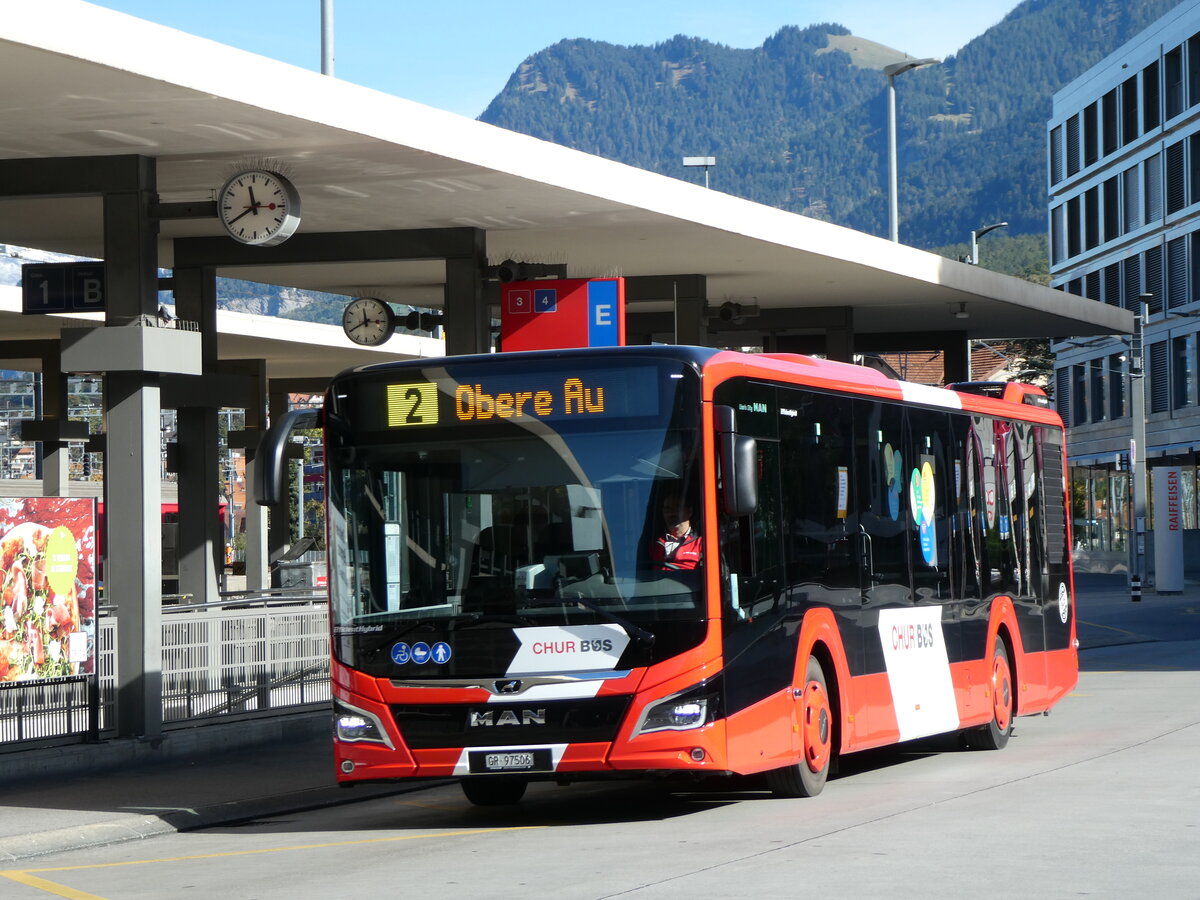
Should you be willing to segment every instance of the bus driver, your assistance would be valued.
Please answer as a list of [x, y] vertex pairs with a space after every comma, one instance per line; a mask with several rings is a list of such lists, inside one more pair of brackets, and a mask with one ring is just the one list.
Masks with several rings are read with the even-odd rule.
[[655, 541], [649, 550], [651, 558], [657, 568], [663, 570], [693, 570], [698, 567], [702, 557], [702, 545], [699, 534], [691, 528], [691, 505], [677, 494], [669, 494], [663, 502], [663, 514], [666, 532]]

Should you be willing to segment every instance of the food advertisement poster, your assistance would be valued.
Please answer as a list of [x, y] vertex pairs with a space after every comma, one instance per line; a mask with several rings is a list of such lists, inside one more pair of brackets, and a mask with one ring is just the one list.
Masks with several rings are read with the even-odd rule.
[[96, 546], [95, 501], [90, 498], [0, 498], [0, 683], [95, 673], [96, 633], [96, 599], [95, 566]]

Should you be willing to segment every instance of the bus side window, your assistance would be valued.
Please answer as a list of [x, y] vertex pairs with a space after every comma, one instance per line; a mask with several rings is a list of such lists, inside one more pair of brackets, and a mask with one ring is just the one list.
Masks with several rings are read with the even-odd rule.
[[902, 407], [871, 400], [854, 400], [856, 419], [863, 427], [855, 446], [854, 473], [861, 529], [865, 539], [866, 582], [864, 586], [867, 601], [873, 605], [911, 603], [909, 544], [910, 540], [909, 488], [906, 477], [912, 461], [905, 456], [904, 411]]
[[950, 444], [948, 415], [941, 411], [913, 409], [908, 411], [909, 461], [904, 468], [904, 489], [909, 494], [911, 547], [914, 586], [918, 600], [935, 601], [949, 600], [952, 595], [950, 535], [950, 514], [954, 506], [954, 475], [948, 452]]

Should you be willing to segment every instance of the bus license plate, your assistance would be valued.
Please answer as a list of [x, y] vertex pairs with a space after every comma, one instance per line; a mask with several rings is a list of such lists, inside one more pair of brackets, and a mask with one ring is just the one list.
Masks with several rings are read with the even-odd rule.
[[552, 770], [551, 752], [546, 749], [528, 751], [474, 751], [469, 754], [469, 768], [472, 773], [548, 771]]

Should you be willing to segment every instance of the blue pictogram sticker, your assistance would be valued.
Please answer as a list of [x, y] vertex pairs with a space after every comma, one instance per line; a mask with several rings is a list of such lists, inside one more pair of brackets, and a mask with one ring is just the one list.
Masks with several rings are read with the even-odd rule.
[[437, 664], [444, 664], [449, 661], [452, 655], [452, 651], [449, 645], [445, 642], [436, 642], [431, 649], [433, 662]]
[[557, 289], [536, 289], [534, 292], [534, 311], [540, 313], [552, 313], [557, 311]]
[[412, 659], [412, 655], [409, 645], [404, 642], [399, 642], [394, 644], [391, 650], [391, 657], [394, 662], [398, 664], [404, 664], [408, 662]]
[[418, 665], [422, 665], [429, 661], [431, 655], [429, 646], [423, 642], [417, 642], [412, 645], [411, 652], [412, 661]]

